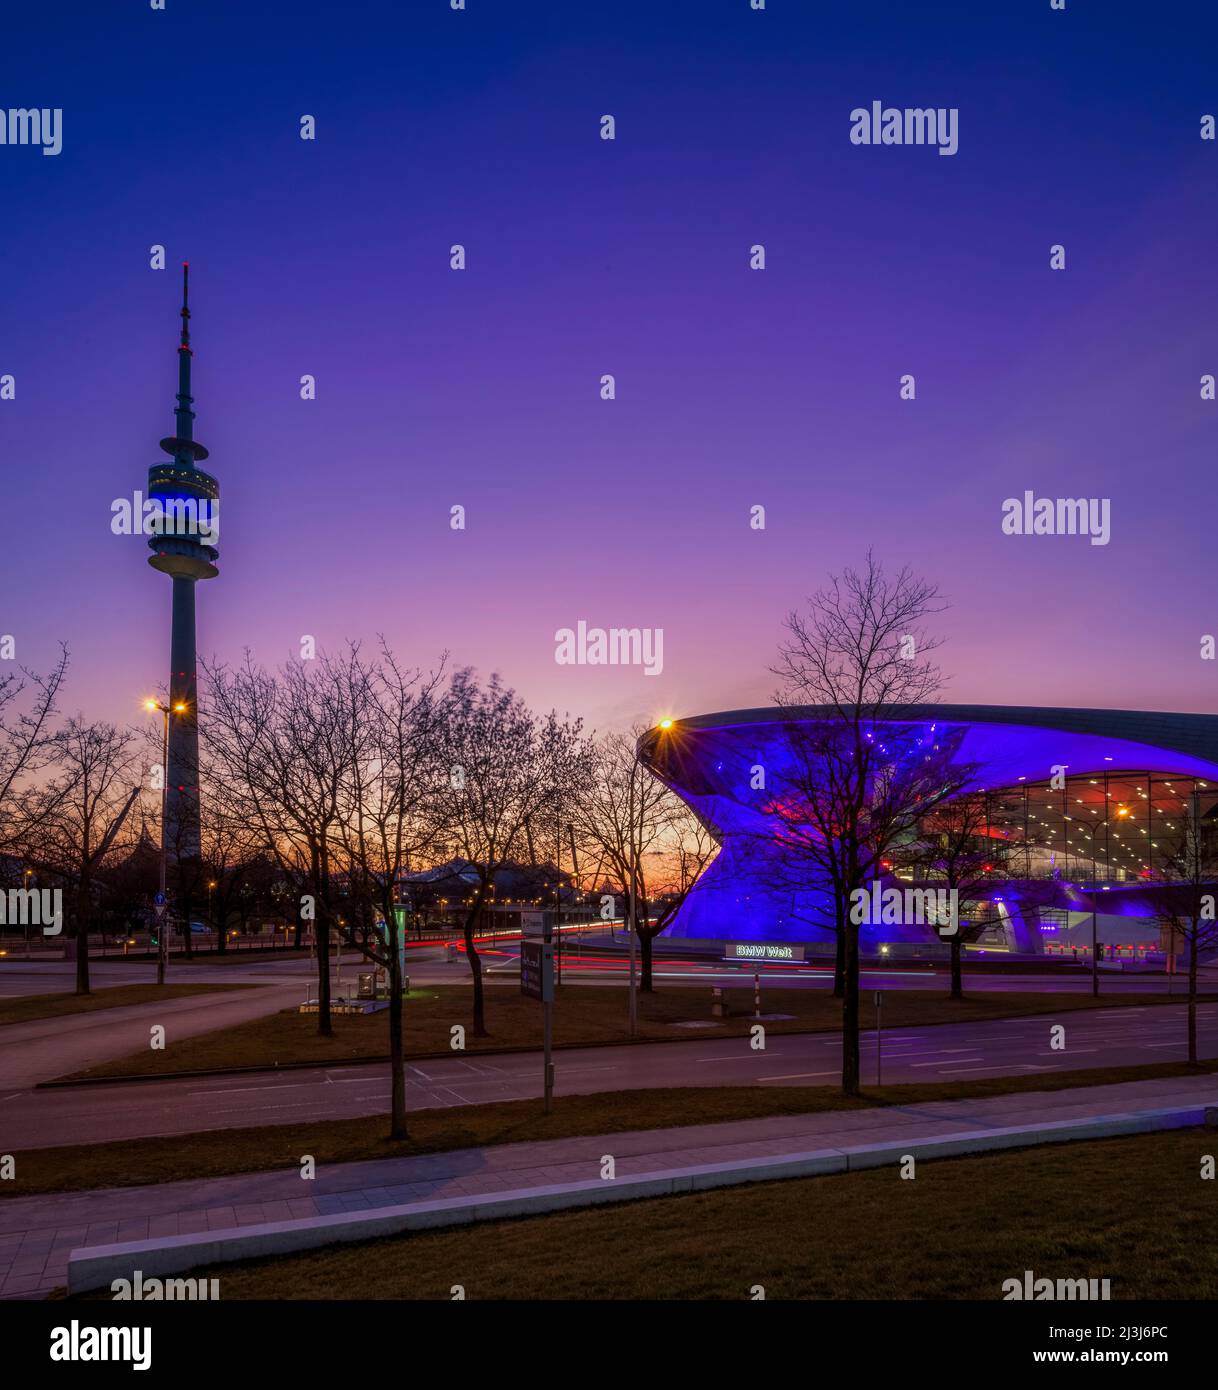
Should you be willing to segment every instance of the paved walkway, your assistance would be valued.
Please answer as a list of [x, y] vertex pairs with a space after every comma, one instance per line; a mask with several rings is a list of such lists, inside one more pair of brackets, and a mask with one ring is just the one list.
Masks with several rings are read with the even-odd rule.
[[142, 1187], [0, 1200], [0, 1297], [36, 1297], [65, 1282], [68, 1254], [75, 1248], [354, 1211], [442, 1197], [502, 1192], [600, 1177], [602, 1155], [613, 1154], [619, 1176], [849, 1145], [932, 1138], [966, 1131], [1204, 1103], [1218, 1104], [1218, 1077], [1192, 1077], [972, 1100], [795, 1116], [497, 1146], [410, 1157], [323, 1166], [312, 1181], [303, 1180], [295, 1168]]
[[[216, 992], [57, 1016], [0, 1026], [0, 1092], [16, 1092], [116, 1057], [129, 1055], [149, 1047], [150, 1025], [161, 1023], [171, 1041], [215, 1030], [229, 1028], [293, 1006], [304, 997], [299, 982], [280, 983]], [[93, 981], [99, 989], [114, 982], [104, 979]], [[228, 977], [219, 983], [243, 983]], [[178, 979], [175, 983], [196, 982]]]

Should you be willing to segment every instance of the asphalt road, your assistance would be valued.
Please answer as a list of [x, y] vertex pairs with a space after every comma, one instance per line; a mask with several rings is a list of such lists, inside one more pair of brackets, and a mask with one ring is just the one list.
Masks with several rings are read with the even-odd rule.
[[[383, 1112], [387, 1106], [388, 1065], [368, 1065], [147, 1083], [114, 1083], [46, 1091], [0, 1090], [0, 1149], [122, 1140], [135, 1137], [358, 1116]], [[884, 1082], [951, 1080], [990, 1076], [1014, 1076], [1113, 1065], [1179, 1060], [1185, 1055], [1183, 1006], [1157, 1005], [1027, 1018], [891, 1030], [883, 1038]], [[712, 1085], [831, 1085], [840, 1073], [840, 1037], [823, 1034], [776, 1035], [765, 1051], [752, 1051], [747, 1038], [578, 1049], [555, 1053], [557, 1094], [572, 1094], [651, 1087]], [[407, 1104], [412, 1109], [457, 1106], [541, 1096], [541, 1055], [514, 1054], [490, 1057], [458, 1056], [408, 1065]], [[1199, 1007], [1200, 1050], [1204, 1056], [1218, 1056], [1218, 1003]], [[875, 1034], [867, 1034], [863, 1044], [864, 1080], [875, 1080]], [[1065, 1050], [1053, 1050], [1049, 1035], [1055, 1022], [1065, 1026]]]

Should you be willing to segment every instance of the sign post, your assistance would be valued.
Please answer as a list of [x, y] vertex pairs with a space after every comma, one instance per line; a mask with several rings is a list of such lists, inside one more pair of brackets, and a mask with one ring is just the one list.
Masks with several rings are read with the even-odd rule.
[[167, 954], [166, 927], [165, 919], [166, 909], [166, 896], [164, 891], [158, 891], [155, 895], [153, 901], [158, 937], [158, 985], [163, 985], [165, 981]]
[[521, 995], [539, 1000], [543, 1005], [543, 1057], [544, 1113], [549, 1114], [551, 1110], [554, 1074], [552, 1062], [552, 1016], [554, 993], [554, 971], [553, 946], [550, 942], [523, 939], [521, 943], [520, 964], [520, 979]]
[[874, 996], [876, 1012], [877, 1074], [877, 1088], [882, 1084], [882, 1038], [881, 1021], [882, 991], [876, 991]]

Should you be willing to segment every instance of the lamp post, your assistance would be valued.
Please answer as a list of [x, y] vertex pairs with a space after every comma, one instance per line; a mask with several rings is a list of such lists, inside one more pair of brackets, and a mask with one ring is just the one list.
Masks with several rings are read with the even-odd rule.
[[[30, 913], [26, 910], [25, 915], [25, 958], [28, 962], [30, 958], [29, 923]], [[23, 886], [26, 890], [30, 890], [30, 882], [34, 871], [27, 867], [24, 870], [24, 877]]]
[[169, 719], [171, 712], [183, 713], [187, 706], [180, 701], [172, 707], [154, 699], [147, 699], [144, 707], [150, 712], [160, 711], [163, 716], [163, 738], [161, 820], [161, 842], [159, 872], [159, 903], [161, 910], [158, 920], [158, 942], [157, 985], [164, 985], [167, 955], [167, 909], [166, 894], [167, 872], [167, 838], [166, 813], [168, 778]]

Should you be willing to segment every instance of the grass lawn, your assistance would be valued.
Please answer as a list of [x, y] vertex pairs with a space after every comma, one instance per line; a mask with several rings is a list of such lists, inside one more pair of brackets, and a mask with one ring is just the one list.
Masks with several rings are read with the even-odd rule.
[[1192, 1068], [1186, 1063], [1163, 1063], [1029, 1076], [896, 1085], [868, 1089], [860, 1100], [849, 1100], [832, 1087], [698, 1087], [650, 1089], [555, 1097], [551, 1116], [545, 1116], [537, 1099], [411, 1112], [408, 1140], [387, 1141], [385, 1115], [300, 1124], [214, 1130], [192, 1134], [27, 1150], [16, 1153], [15, 1177], [0, 1184], [0, 1198], [107, 1187], [134, 1186], [295, 1166], [303, 1153], [313, 1154], [319, 1164], [395, 1157], [499, 1144], [881, 1106], [956, 1100], [1218, 1072], [1218, 1059]]
[[157, 986], [154, 982], [96, 988], [90, 995], [80, 996], [69, 993], [18, 996], [0, 999], [0, 1025], [20, 1023], [69, 1015], [211, 993], [263, 987], [255, 984], [185, 983]]
[[1113, 1299], [1218, 1299], [1218, 1243], [1213, 1242], [1214, 1184], [1199, 1179], [1201, 1155], [1215, 1150], [1214, 1131], [1195, 1129], [920, 1163], [914, 1180], [901, 1180], [895, 1167], [636, 1202], [619, 1206], [423, 1233], [199, 1272], [218, 1276], [223, 1299], [347, 1299], [354, 1288], [365, 1299], [450, 1299], [453, 1284], [461, 1284], [468, 1299], [749, 1299], [759, 1283], [768, 1299], [999, 1299], [1004, 1279], [1024, 1277], [1109, 1278]]
[[[388, 1053], [387, 1013], [334, 1017], [332, 1037], [319, 1036], [316, 1016], [286, 1010], [219, 1031], [178, 1039], [159, 1052], [144, 1051], [101, 1063], [70, 1075], [91, 1078], [168, 1073], [239, 1066], [386, 1058]], [[471, 1026], [471, 991], [465, 985], [442, 985], [411, 990], [404, 1012], [406, 1056], [450, 1053], [451, 1028], [464, 1026], [466, 1050], [541, 1047], [542, 1010], [536, 1001], [521, 996], [517, 983], [487, 983], [486, 1008], [490, 1038], [474, 1038]], [[1098, 1007], [1142, 1007], [1181, 1000], [1133, 993], [1113, 993], [1094, 1000], [1089, 993], [985, 992], [954, 1002], [936, 991], [894, 990], [885, 994], [882, 1010], [885, 1028], [1049, 1014]], [[724, 991], [732, 1008], [740, 1013], [706, 1028], [686, 1029], [680, 1023], [710, 1020], [710, 989], [676, 989], [639, 996], [640, 1037], [645, 1041], [746, 1035], [751, 1025], [752, 987]], [[557, 1045], [628, 1042], [625, 988], [565, 984], [557, 993], [554, 1011], [554, 1038]], [[766, 1022], [767, 1034], [839, 1030], [842, 1005], [826, 990], [770, 988], [763, 994], [763, 1012], [793, 1015], [789, 1020]], [[861, 994], [862, 1027], [874, 1028], [873, 992]]]

